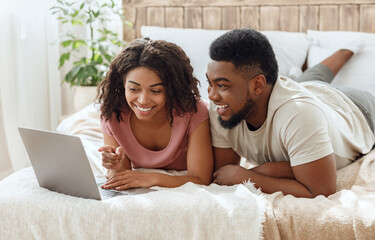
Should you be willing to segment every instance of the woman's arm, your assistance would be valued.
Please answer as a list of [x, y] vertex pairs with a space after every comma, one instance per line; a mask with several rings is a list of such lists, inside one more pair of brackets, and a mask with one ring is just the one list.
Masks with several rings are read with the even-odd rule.
[[213, 170], [213, 157], [210, 133], [209, 124], [209, 120], [205, 120], [191, 133], [188, 141], [187, 160], [187, 170], [188, 174], [184, 176], [175, 176], [159, 173], [149, 173], [133, 171], [125, 171], [118, 173], [107, 181], [103, 186], [103, 188], [114, 188], [117, 190], [122, 190], [130, 188], [141, 187], [161, 186], [162, 187], [178, 187], [188, 182], [192, 182], [198, 184], [207, 185], [211, 183]]
[[200, 184], [208, 185], [212, 182], [213, 166], [214, 164], [211, 140], [209, 120], [205, 120], [192, 132], [190, 136], [188, 141], [187, 160], [187, 165], [188, 175], [186, 179], [182, 180], [185, 183], [189, 181]]

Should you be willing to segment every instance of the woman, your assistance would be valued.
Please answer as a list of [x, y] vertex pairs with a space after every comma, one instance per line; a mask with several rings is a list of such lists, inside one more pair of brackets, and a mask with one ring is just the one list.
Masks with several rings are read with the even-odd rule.
[[[190, 61], [182, 49], [175, 44], [164, 41], [154, 41], [147, 38], [135, 40], [126, 47], [110, 65], [110, 69], [106, 77], [99, 87], [99, 94], [98, 98], [101, 105], [101, 122], [104, 138], [104, 146], [99, 149], [102, 154], [102, 164], [107, 170], [108, 181], [101, 188], [121, 190], [131, 188], [156, 186], [169, 187], [176, 187], [189, 182], [207, 185], [211, 182], [213, 167], [213, 156], [210, 137], [209, 120], [207, 105], [201, 100], [197, 86], [199, 82], [194, 76]], [[161, 173], [133, 171], [132, 168], [155, 168], [169, 170], [187, 170], [187, 176], [173, 176]]]

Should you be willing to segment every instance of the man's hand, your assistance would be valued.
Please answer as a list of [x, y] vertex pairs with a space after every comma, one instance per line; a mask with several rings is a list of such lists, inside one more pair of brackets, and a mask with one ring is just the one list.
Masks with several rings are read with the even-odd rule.
[[218, 184], [221, 185], [232, 185], [239, 184], [249, 179], [250, 177], [250, 171], [240, 166], [236, 165], [226, 165], [215, 172], [213, 176], [214, 177], [214, 181], [213, 182]]

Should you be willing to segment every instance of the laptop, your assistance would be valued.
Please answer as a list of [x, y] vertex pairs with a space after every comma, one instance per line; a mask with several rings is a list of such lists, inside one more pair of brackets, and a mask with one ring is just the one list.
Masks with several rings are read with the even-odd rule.
[[37, 129], [19, 127], [18, 129], [22, 139], [38, 182], [39, 186], [53, 191], [73, 196], [91, 199], [102, 200], [121, 195], [131, 195], [147, 193], [155, 190], [144, 188], [137, 188], [121, 191], [103, 189], [100, 187], [106, 180], [106, 178], [95, 178], [90, 165], [85, 151], [80, 138], [75, 136], [54, 132]]

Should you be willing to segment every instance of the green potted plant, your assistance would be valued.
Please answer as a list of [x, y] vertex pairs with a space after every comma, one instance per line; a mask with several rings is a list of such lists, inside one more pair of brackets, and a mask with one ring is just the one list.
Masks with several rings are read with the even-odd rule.
[[[122, 41], [122, 36], [110, 29], [109, 26], [113, 26], [114, 21], [120, 22], [131, 26], [130, 22], [124, 20], [123, 8], [117, 4], [112, 0], [85, 0], [73, 1], [57, 0], [55, 5], [51, 8], [52, 14], [56, 15], [61, 25], [68, 25], [69, 31], [63, 32], [59, 38], [60, 49], [61, 51], [59, 62], [59, 69], [67, 64], [68, 68], [63, 81], [73, 86], [78, 86], [75, 96], [84, 95], [83, 91], [90, 91], [94, 93], [90, 93], [96, 95], [96, 86], [103, 80], [111, 62], [126, 42]], [[85, 103], [76, 103], [80, 101], [75, 97], [75, 104], [76, 111]], [[81, 90], [83, 86], [91, 86], [90, 90]], [[92, 103], [92, 96], [90, 100]]]

